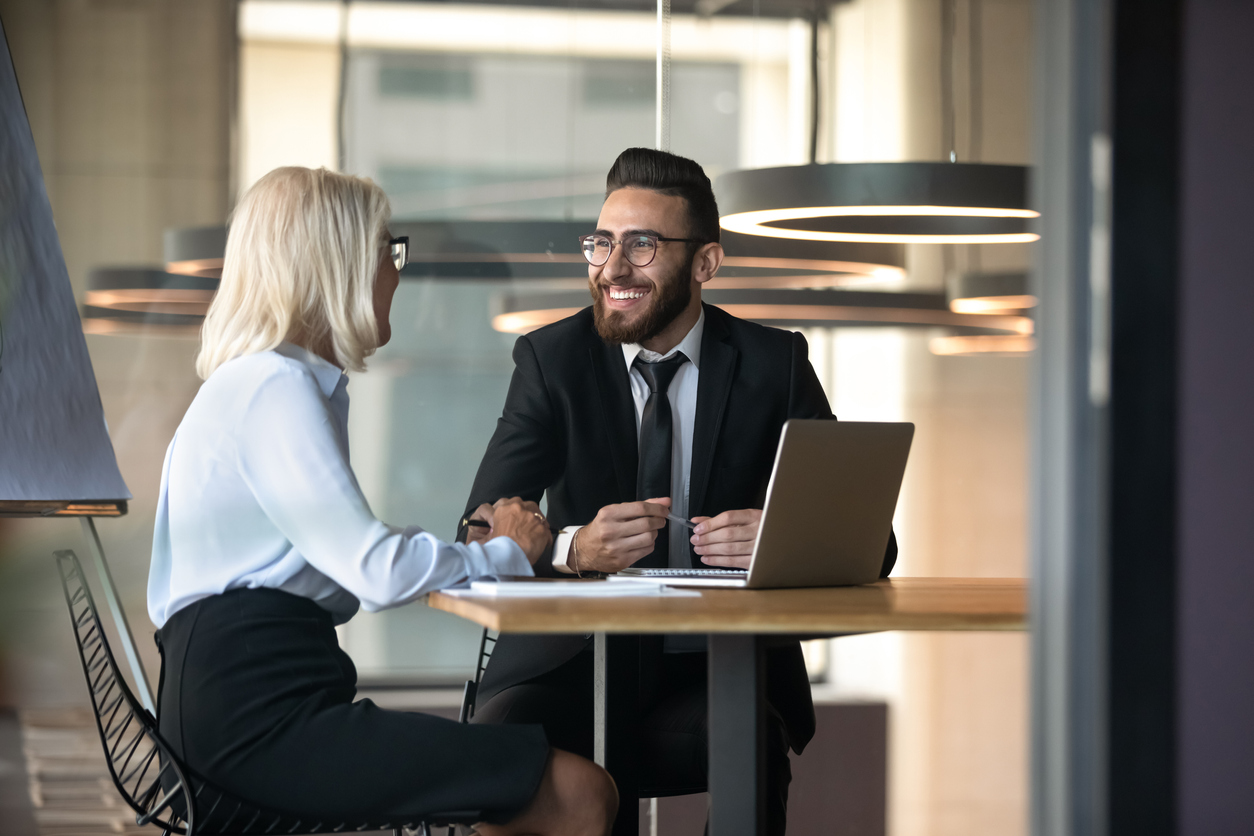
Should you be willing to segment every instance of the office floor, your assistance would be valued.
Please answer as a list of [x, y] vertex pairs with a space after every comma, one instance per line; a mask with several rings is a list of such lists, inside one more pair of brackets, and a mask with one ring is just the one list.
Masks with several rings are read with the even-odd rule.
[[0, 710], [0, 828], [5, 836], [36, 836], [37, 831], [29, 793], [26, 767], [23, 753], [21, 731], [17, 714], [10, 710]]
[[[140, 828], [112, 786], [90, 712], [78, 707], [0, 712], [0, 832], [5, 836], [85, 836], [158, 833], [155, 827]], [[818, 705], [819, 733], [804, 758], [793, 757], [792, 832], [821, 832], [851, 836], [880, 836], [884, 833], [886, 710], [882, 704]], [[703, 830], [708, 800], [705, 795], [660, 799], [657, 836], [698, 836]], [[442, 715], [456, 714], [448, 695], [422, 694], [423, 710]], [[650, 836], [647, 800], [642, 805], [641, 836]], [[379, 702], [388, 702], [388, 695], [381, 692]]]

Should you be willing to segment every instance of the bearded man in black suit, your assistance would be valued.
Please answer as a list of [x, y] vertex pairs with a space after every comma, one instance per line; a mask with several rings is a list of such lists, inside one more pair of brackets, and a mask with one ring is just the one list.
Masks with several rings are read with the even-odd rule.
[[[701, 301], [701, 287], [715, 277], [724, 256], [719, 240], [718, 212], [709, 179], [696, 162], [663, 152], [633, 147], [618, 157], [607, 178], [607, 193], [596, 231], [583, 239], [593, 306], [518, 339], [513, 354], [516, 367], [502, 414], [477, 473], [466, 518], [491, 521], [491, 499], [516, 495], [535, 502], [547, 493], [549, 523], [560, 528], [551, 562], [537, 562], [538, 575], [609, 573], [629, 567], [748, 567], [781, 430], [787, 419], [835, 418], [808, 358], [804, 336], [740, 320]], [[479, 687], [475, 723], [541, 723], [552, 746], [592, 757], [592, 643], [590, 635], [537, 636], [501, 635]], [[640, 795], [668, 795], [705, 789], [707, 760], [705, 637], [671, 636], [641, 642]], [[770, 834], [783, 834], [789, 772], [788, 748], [800, 753], [814, 733], [814, 712], [801, 649], [796, 643], [767, 652], [767, 827]], [[694, 531], [666, 521], [668, 511], [698, 523]], [[891, 539], [882, 572], [886, 577], [897, 555]], [[459, 537], [485, 537], [487, 529], [462, 527]]]

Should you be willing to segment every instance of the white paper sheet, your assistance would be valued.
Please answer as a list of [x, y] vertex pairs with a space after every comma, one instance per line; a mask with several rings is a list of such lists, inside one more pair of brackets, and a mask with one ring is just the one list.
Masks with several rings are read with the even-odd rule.
[[467, 589], [443, 590], [444, 594], [463, 597], [524, 598], [594, 598], [625, 597], [700, 597], [700, 593], [692, 590], [681, 590], [642, 581], [591, 582], [587, 581], [551, 582], [521, 581], [506, 581], [500, 582], [476, 581]]

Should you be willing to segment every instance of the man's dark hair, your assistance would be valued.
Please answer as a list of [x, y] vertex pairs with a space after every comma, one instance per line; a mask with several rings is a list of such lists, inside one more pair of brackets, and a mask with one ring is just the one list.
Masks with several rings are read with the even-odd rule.
[[718, 242], [720, 238], [719, 214], [710, 180], [699, 164], [690, 159], [662, 151], [645, 148], [629, 148], [618, 156], [607, 176], [606, 195], [623, 188], [635, 188], [651, 190], [665, 195], [682, 197], [686, 201], [690, 228], [686, 237], [697, 238], [704, 242]]

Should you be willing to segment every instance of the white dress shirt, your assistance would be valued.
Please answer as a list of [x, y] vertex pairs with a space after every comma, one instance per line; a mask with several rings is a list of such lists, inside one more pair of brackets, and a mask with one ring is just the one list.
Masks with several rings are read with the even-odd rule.
[[523, 550], [506, 536], [481, 544], [447, 544], [416, 526], [402, 529], [379, 522], [370, 510], [349, 464], [347, 378], [338, 367], [299, 347], [285, 343], [275, 350], [241, 356], [222, 365], [203, 384], [171, 441], [163, 466], [148, 587], [148, 614], [158, 629], [177, 611], [202, 598], [240, 588], [273, 588], [313, 600], [343, 624], [361, 607], [374, 611], [410, 602], [428, 592], [478, 578], [533, 574]]
[[[647, 383], [633, 364], [637, 356], [647, 362], [656, 362], [673, 357], [679, 351], [690, 360], [679, 368], [667, 391], [672, 412], [671, 512], [685, 520], [689, 517], [688, 508], [694, 425], [696, 410], [702, 337], [704, 329], [704, 313], [703, 308], [697, 322], [679, 344], [665, 355], [659, 355], [636, 344], [624, 344], [621, 349], [627, 366], [635, 410], [638, 448], [644, 408], [650, 393]], [[669, 563], [672, 568], [689, 568], [687, 557], [690, 549], [691, 530], [674, 523], [669, 525], [670, 544]], [[568, 526], [561, 531], [556, 539], [553, 556], [554, 567], [561, 572], [571, 572], [566, 563], [571, 540], [580, 526]]]

